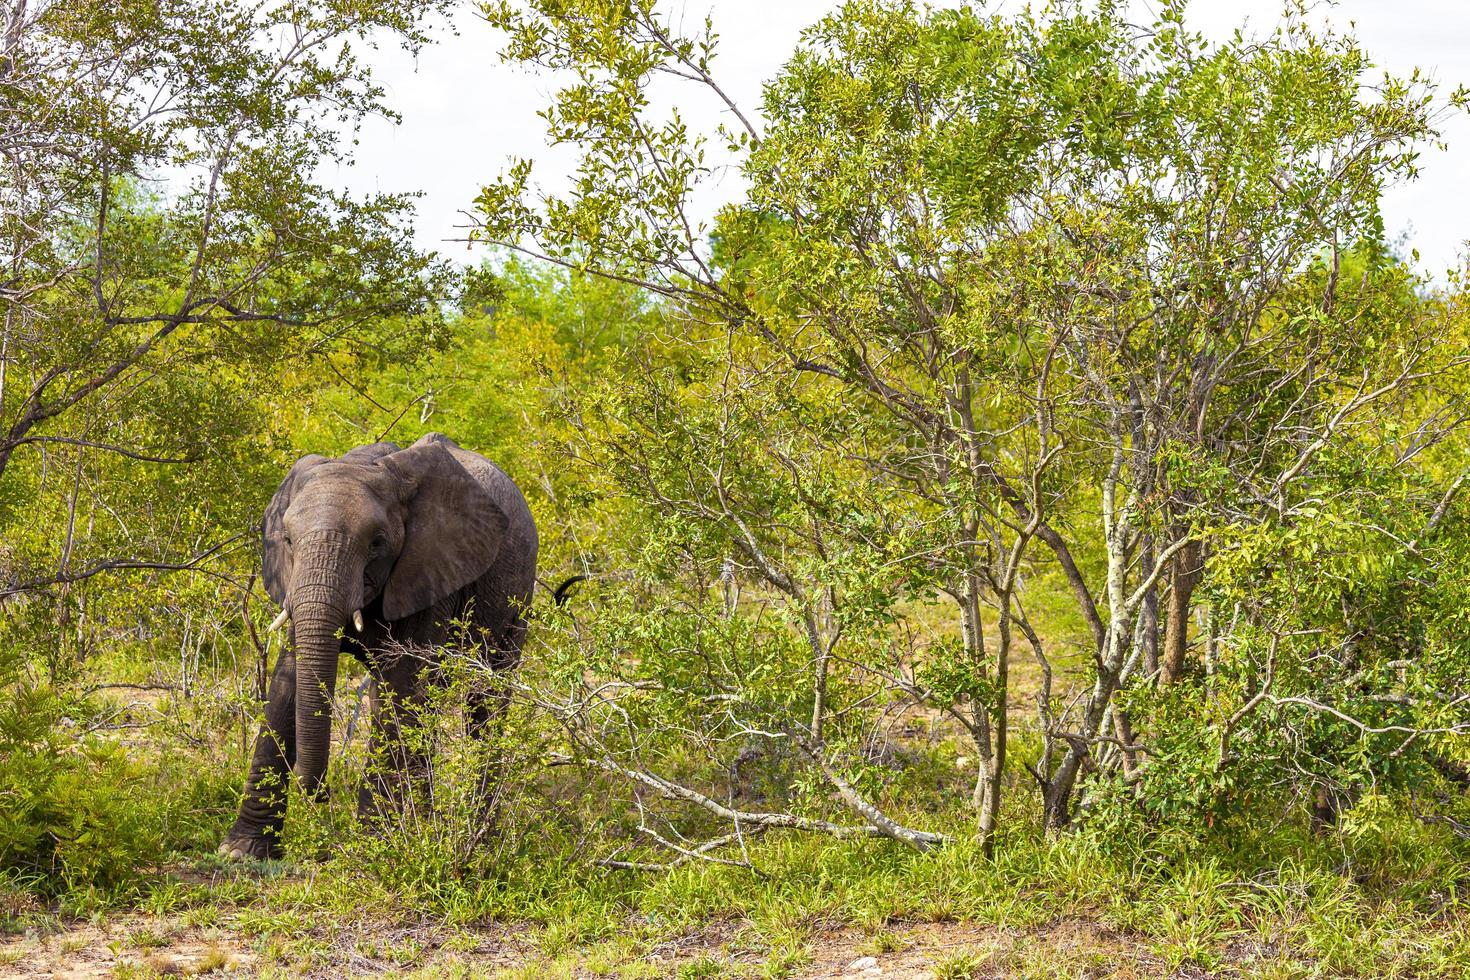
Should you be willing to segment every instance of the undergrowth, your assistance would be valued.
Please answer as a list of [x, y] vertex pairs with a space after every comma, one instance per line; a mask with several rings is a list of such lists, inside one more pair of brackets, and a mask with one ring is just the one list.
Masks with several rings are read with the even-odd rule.
[[[1442, 824], [1424, 824], [1409, 800], [1367, 794], [1328, 833], [1313, 834], [1289, 799], [1213, 822], [1159, 830], [1109, 814], [1058, 837], [1041, 833], [1031, 797], [1015, 791], [992, 859], [976, 843], [962, 773], [929, 757], [955, 753], [944, 741], [909, 753], [910, 776], [891, 785], [930, 784], [883, 800], [898, 817], [953, 837], [953, 844], [924, 855], [890, 843], [773, 832], [746, 841], [749, 868], [694, 860], [657, 873], [602, 868], [636, 837], [636, 816], [625, 786], [575, 767], [545, 765], [550, 735], [534, 716], [512, 711], [499, 740], [473, 744], [454, 710], [437, 713], [433, 805], [368, 830], [355, 817], [356, 784], [362, 774], [361, 732], [335, 755], [329, 797], [319, 804], [293, 800], [287, 831], [288, 861], [233, 865], [213, 856], [239, 793], [246, 745], [222, 700], [163, 698], [147, 710], [170, 721], [141, 735], [103, 730], [97, 719], [143, 717], [114, 698], [69, 699], [38, 688], [31, 699], [0, 713], [8, 755], [3, 780], [7, 868], [0, 875], [0, 926], [13, 937], [57, 934], [73, 924], [142, 916], [158, 924], [135, 931], [123, 952], [141, 955], [184, 928], [231, 936], [259, 951], [265, 972], [342, 964], [344, 931], [354, 936], [350, 951], [393, 969], [434, 971], [472, 960], [489, 936], [513, 936], [525, 976], [793, 974], [810, 963], [814, 944], [831, 929], [855, 930], [875, 956], [904, 949], [904, 932], [937, 922], [986, 927], [1008, 936], [1042, 935], [1060, 923], [1084, 923], [1143, 951], [1158, 973], [1189, 969], [1249, 975], [1470, 976], [1470, 921], [1465, 914], [1470, 846]], [[963, 951], [932, 961], [938, 975], [1064, 975], [1082, 968], [1020, 951]], [[492, 834], [471, 818], [466, 792], [490, 755], [502, 762]], [[678, 939], [718, 932], [719, 948], [657, 964], [652, 953]], [[662, 760], [669, 769], [695, 770], [692, 758]], [[956, 783], [934, 794], [936, 774], [948, 772]]]
[[[1106, 835], [1086, 829], [1056, 838], [1018, 829], [1006, 834], [989, 861], [965, 833], [969, 815], [958, 809], [939, 818], [957, 842], [935, 853], [917, 854], [883, 841], [852, 842], [812, 836], [774, 835], [749, 842], [752, 869], [694, 861], [657, 874], [596, 868], [572, 819], [537, 821], [530, 812], [502, 815], [515, 846], [496, 849], [493, 861], [457, 863], [431, 823], [364, 835], [330, 805], [298, 814], [296, 840], [325, 840], [326, 827], [339, 835], [323, 858], [227, 867], [211, 856], [175, 851], [157, 870], [144, 868], [108, 889], [71, 879], [60, 892], [39, 887], [39, 879], [10, 872], [0, 883], [0, 903], [8, 932], [57, 930], [67, 918], [141, 912], [184, 926], [210, 926], [238, 934], [265, 951], [266, 964], [328, 963], [343, 923], [404, 924], [433, 922], [455, 937], [508, 927], [524, 940], [526, 962], [551, 976], [571, 964], [634, 977], [657, 944], [723, 923], [740, 923], [738, 946], [757, 952], [764, 972], [782, 976], [805, 965], [814, 935], [833, 926], [860, 929], [878, 949], [902, 945], [883, 939], [918, 923], [963, 922], [1023, 933], [1071, 920], [1088, 921], [1143, 946], [1162, 969], [1244, 970], [1249, 975], [1461, 976], [1470, 974], [1470, 930], [1464, 912], [1470, 853], [1460, 839], [1381, 799], [1360, 802], [1373, 819], [1323, 837], [1288, 819], [1267, 830], [1252, 829], [1249, 816], [1202, 834]], [[378, 946], [367, 952], [406, 967], [425, 960], [427, 951]], [[707, 957], [679, 965], [685, 976], [722, 975], [727, 966]], [[935, 963], [938, 972], [965, 975], [968, 952]]]

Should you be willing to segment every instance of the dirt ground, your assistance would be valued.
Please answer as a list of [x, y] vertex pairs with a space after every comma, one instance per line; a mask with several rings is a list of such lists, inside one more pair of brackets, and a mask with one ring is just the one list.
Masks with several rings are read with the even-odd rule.
[[[641, 955], [616, 965], [570, 954], [552, 962], [539, 957], [528, 930], [448, 931], [438, 927], [376, 929], [365, 923], [346, 923], [336, 935], [314, 935], [308, 947], [270, 944], [221, 927], [191, 928], [150, 916], [130, 916], [95, 924], [73, 924], [50, 934], [7, 938], [0, 946], [0, 977], [77, 978], [218, 974], [239, 976], [274, 975], [325, 977], [377, 975], [488, 976], [514, 969], [518, 977], [551, 976], [760, 976], [767, 954], [741, 941], [743, 923], [724, 923], [656, 945]], [[1208, 976], [1198, 969], [1171, 970], [1142, 945], [1087, 921], [1063, 920], [1038, 929], [1008, 930], [963, 923], [894, 924], [877, 934], [842, 926], [816, 930], [805, 945], [810, 957], [789, 975], [800, 978], [887, 978], [891, 980], [1032, 977], [1119, 978]]]

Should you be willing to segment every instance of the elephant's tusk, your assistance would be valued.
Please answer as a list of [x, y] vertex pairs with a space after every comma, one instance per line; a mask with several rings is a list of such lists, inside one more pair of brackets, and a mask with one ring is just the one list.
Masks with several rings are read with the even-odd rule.
[[361, 610], [359, 609], [352, 614], [352, 621], [355, 629], [358, 633], [362, 633], [364, 629], [364, 622]]
[[272, 632], [277, 630], [283, 626], [289, 617], [289, 613], [288, 608], [283, 607], [278, 615], [269, 626], [267, 630]]

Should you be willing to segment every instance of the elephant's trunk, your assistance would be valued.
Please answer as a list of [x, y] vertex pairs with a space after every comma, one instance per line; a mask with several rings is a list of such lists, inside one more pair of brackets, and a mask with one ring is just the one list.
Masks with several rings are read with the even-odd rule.
[[319, 794], [327, 767], [331, 732], [331, 699], [335, 686], [342, 630], [348, 616], [360, 602], [361, 575], [346, 539], [331, 533], [301, 546], [298, 550], [288, 603], [291, 611], [293, 641], [296, 654], [296, 752], [294, 770], [308, 796]]

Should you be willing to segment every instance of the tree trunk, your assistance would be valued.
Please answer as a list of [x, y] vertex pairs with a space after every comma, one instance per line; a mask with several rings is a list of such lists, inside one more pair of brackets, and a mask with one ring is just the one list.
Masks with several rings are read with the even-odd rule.
[[[1157, 582], [1147, 592], [1144, 599], [1142, 636], [1144, 672], [1147, 677], [1157, 677], [1160, 668], [1159, 655], [1159, 602]], [[1152, 535], [1144, 535], [1140, 547], [1141, 558], [1140, 562], [1142, 574], [1146, 576], [1153, 570], [1155, 561], [1155, 549]]]
[[1120, 686], [1132, 641], [1126, 626], [1128, 614], [1126, 579], [1131, 556], [1126, 531], [1127, 507], [1119, 509], [1117, 504], [1118, 476], [1123, 470], [1124, 453], [1121, 446], [1115, 446], [1113, 469], [1102, 487], [1104, 530], [1107, 548], [1107, 596], [1108, 624], [1099, 644], [1096, 675], [1084, 711], [1073, 732], [1063, 736], [1069, 746], [1047, 784], [1044, 796], [1043, 826], [1052, 833], [1065, 828], [1072, 818], [1072, 798], [1078, 779], [1092, 760], [1092, 745], [1109, 715], [1112, 698]]
[[1008, 726], [1008, 662], [1012, 636], [1009, 594], [1004, 594], [1000, 605], [998, 633], [999, 638], [995, 678], [995, 701], [990, 707], [993, 747], [984, 786], [977, 785], [978, 802], [980, 807], [979, 830], [984, 855], [988, 858], [994, 854], [994, 836], [998, 826], [1006, 761]]
[[1191, 539], [1174, 556], [1171, 569], [1164, 648], [1160, 664], [1160, 680], [1162, 684], [1175, 684], [1183, 674], [1188, 642], [1188, 631], [1192, 594], [1202, 575], [1204, 565], [1200, 541]]

